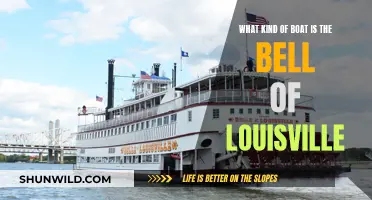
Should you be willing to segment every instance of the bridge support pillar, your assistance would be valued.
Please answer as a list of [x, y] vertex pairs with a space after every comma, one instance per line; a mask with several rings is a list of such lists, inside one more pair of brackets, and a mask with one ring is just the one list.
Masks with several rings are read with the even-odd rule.
[[53, 154], [53, 149], [48, 149], [48, 162], [49, 164], [53, 164], [54, 163]]
[[54, 163], [58, 163], [59, 161], [59, 152], [60, 151], [56, 150], [54, 152]]
[[64, 164], [64, 152], [63, 147], [60, 152], [60, 164]]
[[43, 160], [43, 153], [41, 151], [39, 154], [39, 162], [42, 162]]

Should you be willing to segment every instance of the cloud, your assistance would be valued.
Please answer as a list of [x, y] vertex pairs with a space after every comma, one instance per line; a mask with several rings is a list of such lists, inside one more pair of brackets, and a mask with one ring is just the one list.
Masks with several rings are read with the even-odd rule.
[[[140, 2], [132, 0], [114, 0], [110, 1], [98, 0], [93, 1], [79, 0], [85, 11], [64, 13], [60, 19], [52, 20], [48, 23], [54, 30], [63, 34], [59, 41], [64, 44], [87, 43], [119, 38], [128, 24], [128, 29], [143, 39], [155, 43], [153, 47], [138, 52], [145, 54], [150, 54], [161, 61], [173, 60], [178, 58], [180, 45], [192, 54], [208, 54], [216, 48], [224, 44], [235, 6], [237, 1], [214, 0], [191, 0], [180, 4], [175, 1], [162, 0], [156, 1], [144, 0]], [[311, 47], [330, 46], [337, 44], [349, 44], [370, 39], [369, 33], [372, 28], [369, 11], [372, 2], [367, 0], [349, 1], [329, 1], [317, 0], [311, 2], [305, 1], [283, 0], [279, 1], [264, 0], [260, 1], [246, 1], [248, 11], [267, 17], [274, 24], [333, 24], [333, 33], [324, 35], [314, 34], [296, 35], [292, 34], [268, 35], [250, 39], [250, 43], [261, 40], [286, 40], [297, 41], [305, 39], [311, 43]], [[210, 61], [210, 58], [192, 57], [188, 58], [192, 63], [199, 64], [205, 59]], [[241, 6], [236, 12], [243, 13], [245, 8]], [[242, 16], [240, 24], [245, 22]]]
[[210, 70], [211, 66], [217, 66], [219, 64], [218, 60], [212, 59], [205, 59], [199, 64], [193, 65], [189, 67], [188, 68], [188, 69], [193, 76], [196, 77], [200, 76], [200, 77], [209, 73], [209, 68]]
[[136, 70], [136, 67], [132, 62], [125, 58], [115, 58], [115, 66], [118, 67], [123, 67], [130, 68], [132, 70]]
[[149, 41], [154, 41], [158, 44], [157, 49], [158, 53], [163, 56], [173, 48], [177, 53], [181, 45], [186, 48], [191, 52], [195, 52], [199, 51], [206, 52], [210, 51], [223, 41], [226, 37], [225, 33], [234, 9], [235, 1], [216, 0], [218, 1], [206, 0], [201, 1], [193, 0], [187, 1], [180, 4], [175, 1], [162, 0], [158, 1], [144, 0], [140, 2], [132, 0], [116, 0], [108, 1], [100, 0], [92, 1], [82, 0], [80, 1], [84, 8], [84, 12], [74, 12], [66, 13], [59, 19], [49, 21], [49, 25], [55, 30], [63, 34], [60, 42], [67, 43], [78, 43], [93, 42], [118, 38], [124, 31], [124, 24], [129, 22], [129, 28], [132, 32], [137, 34], [143, 39]]
[[25, 9], [29, 9], [30, 7], [26, 0], [0, 0], [0, 12], [4, 12], [11, 13], [15, 12], [16, 10]]
[[0, 79], [0, 104], [2, 105], [0, 108], [0, 133], [24, 133], [45, 131], [48, 127], [48, 121], [59, 119], [61, 120], [61, 127], [75, 131], [77, 126], [77, 108], [82, 105], [92, 105], [97, 107], [101, 106], [95, 100], [87, 97], [89, 96], [79, 91], [68, 88], [50, 85], [43, 85], [36, 83], [10, 79]]

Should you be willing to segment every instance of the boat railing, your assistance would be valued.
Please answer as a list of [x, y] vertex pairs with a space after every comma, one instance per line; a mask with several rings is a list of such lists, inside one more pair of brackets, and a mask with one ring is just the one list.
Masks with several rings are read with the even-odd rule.
[[[78, 132], [83, 132], [97, 130], [117, 126], [147, 118], [183, 108], [186, 106], [202, 103], [211, 102], [218, 102], [255, 103], [270, 104], [270, 96], [268, 91], [257, 91], [225, 90], [214, 90], [208, 91], [194, 92], [190, 94], [183, 96], [162, 104], [155, 107], [147, 108], [134, 113], [129, 114], [125, 115], [116, 115], [114, 119], [109, 120], [86, 125], [82, 125], [78, 127]], [[301, 99], [296, 99], [295, 105], [298, 106], [313, 107], [313, 97], [305, 95], [301, 95]]]

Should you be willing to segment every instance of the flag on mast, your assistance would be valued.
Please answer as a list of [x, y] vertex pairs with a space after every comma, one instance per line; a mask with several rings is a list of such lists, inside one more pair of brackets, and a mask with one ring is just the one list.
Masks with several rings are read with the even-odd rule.
[[270, 24], [268, 20], [264, 17], [253, 14], [246, 12], [246, 19], [248, 24], [251, 25], [259, 25], [258, 28], [260, 30], [261, 30], [261, 26], [264, 25], [268, 25]]
[[180, 71], [182, 71], [182, 58], [185, 57], [189, 57], [189, 56], [188, 52], [187, 52], [183, 50], [182, 51], [182, 46], [181, 49], [181, 64]]
[[97, 96], [96, 94], [96, 101], [101, 102], [103, 101], [103, 97]]

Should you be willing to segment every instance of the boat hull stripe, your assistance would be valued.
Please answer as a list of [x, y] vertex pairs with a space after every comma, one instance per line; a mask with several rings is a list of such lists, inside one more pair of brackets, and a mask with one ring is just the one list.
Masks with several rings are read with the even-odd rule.
[[148, 143], [157, 142], [161, 141], [174, 139], [182, 137], [184, 137], [197, 134], [203, 134], [214, 133], [218, 133], [218, 131], [205, 131], [203, 132], [193, 132], [180, 135], [178, 135], [170, 137], [154, 140], [152, 140], [137, 142], [130, 143], [115, 145], [108, 146], [90, 147], [77, 147], [75, 148], [84, 149], [91, 149], [108, 148], [122, 146], [132, 145], [137, 144]]

